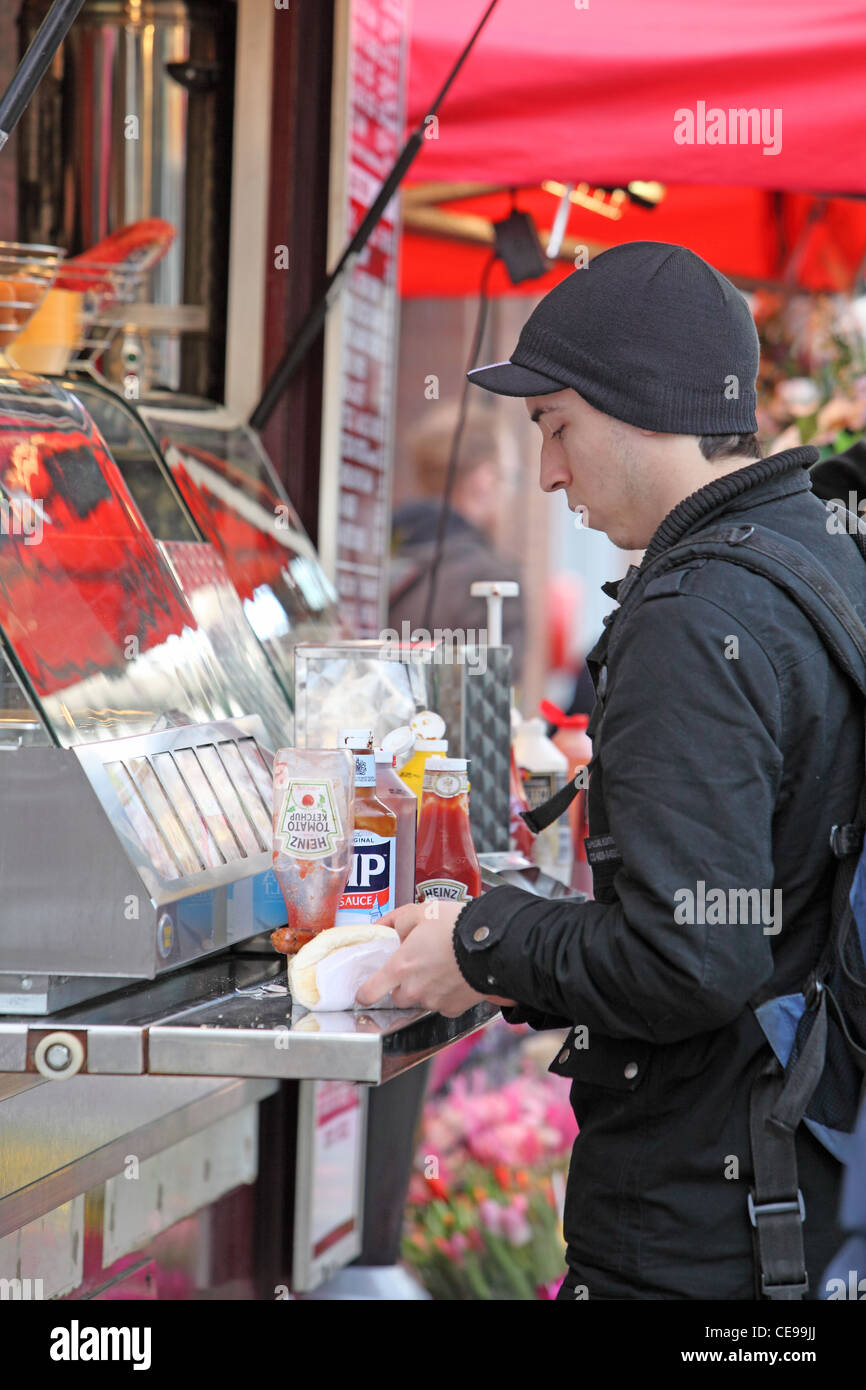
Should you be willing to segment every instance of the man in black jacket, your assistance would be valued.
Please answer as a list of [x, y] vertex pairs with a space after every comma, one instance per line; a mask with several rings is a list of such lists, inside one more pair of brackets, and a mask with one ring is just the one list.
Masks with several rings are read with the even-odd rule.
[[[853, 820], [863, 768], [863, 703], [795, 602], [769, 580], [726, 560], [686, 554], [676, 568], [650, 580], [607, 661], [616, 610], [587, 660], [595, 684], [588, 808], [594, 901], [545, 901], [511, 887], [492, 890], [458, 910], [443, 903], [402, 908], [392, 917], [404, 944], [358, 997], [370, 1001], [395, 986], [395, 1004], [419, 1002], [454, 1015], [484, 996], [503, 1002], [508, 1021], [571, 1029], [550, 1070], [572, 1079], [571, 1100], [580, 1128], [571, 1161], [565, 1212], [568, 1268], [559, 1298], [748, 1299], [759, 1297], [747, 1201], [753, 1175], [748, 1113], [752, 1081], [771, 1055], [748, 1001], [801, 989], [827, 938], [834, 864], [828, 839], [831, 826]], [[522, 397], [542, 429], [541, 487], [565, 492], [570, 506], [624, 549], [646, 549], [641, 565], [606, 590], [620, 601], [664, 550], [719, 520], [759, 525], [807, 547], [866, 620], [866, 573], [856, 546], [811, 492], [808, 470], [818, 453], [808, 446], [760, 459], [753, 418], [759, 342], [743, 296], [711, 266], [681, 247], [636, 242], [608, 251], [551, 291], [530, 316], [511, 361], [475, 371], [472, 379], [489, 389]], [[840, 1168], [802, 1125], [797, 1148], [810, 1298], [840, 1238], [835, 1222]]]

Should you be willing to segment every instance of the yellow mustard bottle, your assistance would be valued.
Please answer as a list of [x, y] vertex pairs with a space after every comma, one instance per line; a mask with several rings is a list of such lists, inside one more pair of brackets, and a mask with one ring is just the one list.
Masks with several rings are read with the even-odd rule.
[[418, 809], [415, 823], [420, 819], [424, 772], [428, 757], [447, 755], [448, 743], [443, 736], [445, 732], [445, 721], [435, 711], [425, 710], [418, 713], [412, 720], [410, 726], [401, 726], [385, 736], [382, 741], [382, 747], [395, 755], [397, 772], [405, 784], [416, 796]]

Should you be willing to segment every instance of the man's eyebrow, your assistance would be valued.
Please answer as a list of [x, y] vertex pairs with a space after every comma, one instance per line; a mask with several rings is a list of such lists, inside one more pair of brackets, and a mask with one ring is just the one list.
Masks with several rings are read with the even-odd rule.
[[536, 408], [531, 415], [531, 423], [537, 423], [542, 414], [554, 412], [558, 407], [542, 406]]

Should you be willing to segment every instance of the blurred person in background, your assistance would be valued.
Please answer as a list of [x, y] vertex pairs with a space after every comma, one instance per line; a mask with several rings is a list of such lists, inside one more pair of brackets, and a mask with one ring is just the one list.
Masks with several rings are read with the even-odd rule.
[[[497, 520], [507, 505], [511, 489], [493, 427], [477, 411], [468, 415], [462, 432], [441, 557], [437, 573], [431, 625], [441, 629], [486, 629], [486, 600], [470, 596], [471, 583], [485, 580], [521, 581], [520, 562], [499, 550], [494, 539]], [[425, 626], [430, 575], [458, 412], [456, 404], [444, 402], [432, 406], [408, 435], [407, 450], [418, 496], [398, 507], [393, 514], [389, 612], [389, 626], [399, 632], [405, 620], [413, 630]], [[503, 642], [513, 649], [513, 682], [519, 683], [523, 668], [525, 629], [523, 594], [503, 603]]]

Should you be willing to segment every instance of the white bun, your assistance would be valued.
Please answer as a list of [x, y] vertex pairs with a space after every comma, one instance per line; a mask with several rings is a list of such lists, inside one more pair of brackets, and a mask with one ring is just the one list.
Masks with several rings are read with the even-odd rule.
[[[388, 957], [399, 947], [400, 939], [394, 928], [375, 923], [332, 927], [322, 931], [288, 960], [289, 989], [293, 1001], [308, 1009], [340, 1011], [353, 1007], [355, 993], [363, 981], [378, 970]], [[330, 958], [330, 962], [320, 977], [319, 965]]]

